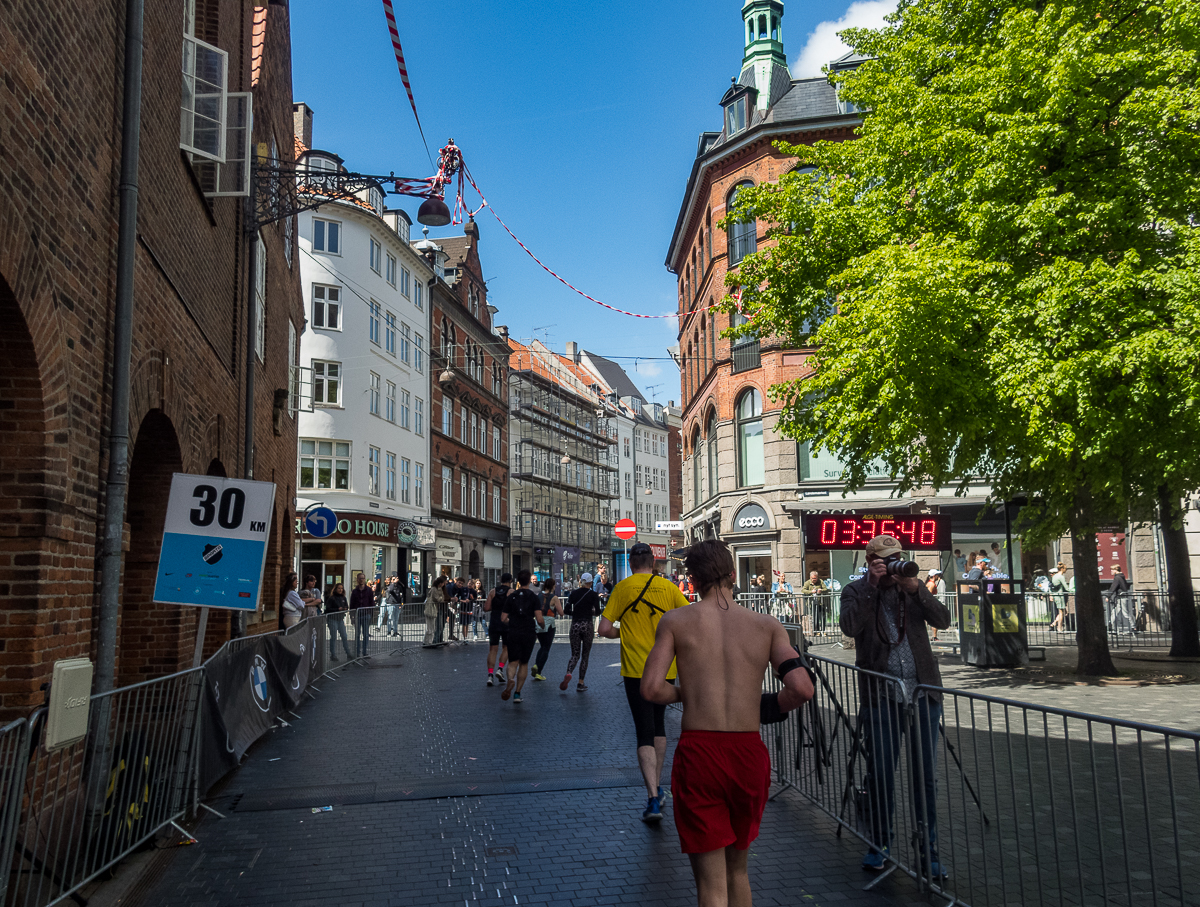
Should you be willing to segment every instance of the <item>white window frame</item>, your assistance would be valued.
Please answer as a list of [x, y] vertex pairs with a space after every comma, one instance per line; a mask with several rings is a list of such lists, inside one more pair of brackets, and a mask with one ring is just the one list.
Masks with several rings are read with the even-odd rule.
[[400, 483], [400, 501], [406, 504], [410, 503], [410, 483], [411, 461], [407, 458], [401, 458]]
[[381, 344], [381, 324], [382, 306], [372, 298], [369, 302], [369, 340], [377, 346]]
[[470, 515], [474, 518], [478, 518], [478, 508], [477, 504], [478, 488], [478, 479], [475, 475], [470, 477], [470, 489], [469, 493], [470, 499]]
[[409, 362], [411, 342], [411, 329], [407, 323], [401, 322], [400, 327], [400, 349], [399, 358], [407, 364]]
[[[340, 293], [341, 287], [336, 285], [313, 284], [311, 288], [310, 299], [311, 326], [315, 329], [337, 331], [341, 331], [342, 327]], [[330, 326], [330, 312], [331, 308], [337, 312], [332, 320], [337, 324]], [[319, 317], [317, 309], [318, 304], [322, 307]], [[332, 293], [335, 298], [331, 298]]]
[[386, 420], [394, 424], [396, 420], [396, 384], [388, 380], [386, 389], [387, 391], [385, 401]]
[[499, 425], [493, 425], [492, 430], [492, 453], [493, 459], [501, 460], [501, 430]]
[[257, 251], [255, 266], [256, 270], [255, 289], [255, 351], [260, 362], [265, 362], [266, 316], [266, 287], [267, 273], [266, 248], [260, 232], [256, 239], [256, 247]]
[[442, 496], [441, 505], [442, 509], [449, 511], [453, 511], [453, 468], [448, 466], [442, 466]]
[[289, 335], [288, 340], [288, 372], [289, 376], [288, 395], [288, 417], [294, 417], [299, 408], [299, 388], [300, 378], [298, 366], [299, 349], [298, 344], [298, 334], [294, 324], [289, 317], [288, 322]]
[[[400, 273], [400, 293], [407, 298], [410, 296], [410, 287], [411, 273], [408, 268], [401, 266]], [[394, 280], [392, 285], [395, 285]]]
[[[181, 70], [183, 82], [180, 105], [180, 148], [202, 159], [223, 163], [226, 156], [226, 117], [228, 106], [228, 53], [190, 35], [184, 35]], [[210, 140], [199, 146], [196, 141], [198, 123], [202, 135], [211, 132], [216, 145]]]
[[370, 268], [377, 274], [382, 274], [382, 246], [373, 236], [369, 238], [370, 250], [369, 254], [370, 258]]
[[465, 516], [468, 509], [468, 477], [466, 472], [460, 470], [460, 511]]
[[[312, 228], [311, 245], [314, 252], [341, 257], [341, 241], [342, 225], [341, 221], [314, 217], [312, 221]], [[331, 226], [335, 228], [337, 234], [336, 249], [330, 249]], [[322, 224], [322, 235], [321, 246], [317, 245], [317, 224]]]
[[422, 281], [414, 281], [414, 288], [413, 299], [415, 307], [420, 310], [423, 310], [423, 291], [424, 287]]
[[394, 287], [396, 286], [396, 273], [397, 263], [396, 258], [390, 253], [386, 253], [386, 279], [389, 284]]
[[442, 434], [449, 438], [452, 437], [453, 411], [453, 400], [448, 398], [443, 397], [442, 404], [442, 419], [441, 430]]
[[[300, 438], [299, 443], [299, 466], [297, 476], [297, 487], [309, 490], [350, 490], [351, 486], [352, 450], [350, 442], [319, 438]], [[324, 486], [319, 484], [319, 469], [321, 461], [328, 461], [330, 473], [330, 484]], [[306, 461], [309, 462], [313, 477], [313, 484], [305, 486], [302, 482], [302, 471]], [[337, 479], [340, 471], [346, 475], [346, 485], [344, 489], [338, 488]], [[323, 443], [330, 446], [328, 454], [321, 452], [320, 447]], [[345, 453], [338, 453], [338, 445], [344, 445]]]
[[381, 377], [378, 373], [370, 372], [369, 381], [369, 413], [377, 417], [380, 416]]
[[459, 441], [465, 444], [467, 440], [467, 408], [465, 403], [461, 405], [460, 410]]
[[414, 431], [419, 436], [424, 436], [424, 400], [418, 397], [414, 399], [414, 407], [413, 411], [414, 421]]
[[396, 500], [396, 454], [390, 451], [385, 453], [385, 496], [390, 500]]
[[400, 395], [400, 419], [399, 423], [402, 428], [409, 429], [410, 425], [409, 420], [410, 416], [411, 396], [410, 391], [406, 389], [402, 389]]
[[[341, 371], [342, 362], [338, 361], [312, 359], [311, 364], [313, 375], [313, 406], [342, 408], [342, 389], [343, 377]], [[328, 383], [331, 377], [328, 370], [331, 365], [336, 371], [336, 375], [332, 376], [336, 383], [332, 401], [328, 400]], [[322, 388], [320, 398], [318, 398], [318, 386]]]
[[494, 522], [501, 522], [501, 485], [498, 483], [493, 486], [493, 516], [492, 518]]
[[419, 373], [424, 373], [424, 337], [419, 333], [414, 333], [414, 368]]
[[424, 464], [417, 462], [414, 466], [414, 503], [416, 507], [424, 507]]
[[[253, 118], [253, 96], [251, 92], [229, 92], [226, 96], [225, 131], [225, 157], [221, 162], [200, 157], [193, 157], [192, 165], [205, 197], [246, 197], [249, 193], [249, 182], [251, 166]], [[293, 217], [285, 220], [285, 256], [291, 265], [290, 232], [294, 228]]]
[[386, 352], [394, 357], [396, 354], [396, 316], [392, 311], [386, 311], [384, 319], [384, 344]]
[[368, 494], [379, 497], [381, 456], [381, 451], [379, 447], [369, 446], [368, 469]]

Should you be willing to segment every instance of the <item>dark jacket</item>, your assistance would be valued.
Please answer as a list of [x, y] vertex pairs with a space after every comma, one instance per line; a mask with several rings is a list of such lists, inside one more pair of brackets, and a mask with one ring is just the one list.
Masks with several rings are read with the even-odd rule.
[[347, 597], [343, 594], [336, 594], [332, 593], [326, 598], [325, 605], [325, 609], [326, 613], [334, 613], [347, 611], [348, 607]]
[[1119, 595], [1123, 594], [1128, 592], [1130, 588], [1128, 582], [1123, 574], [1119, 571], [1114, 573], [1112, 581], [1107, 593], [1107, 597], [1110, 602], [1115, 601]]
[[350, 597], [350, 609], [356, 609], [371, 608], [375, 607], [375, 596], [374, 589], [369, 585], [365, 585], [360, 588], [356, 586], [351, 592]]
[[[887, 675], [890, 644], [886, 637], [880, 635], [882, 615], [877, 619], [877, 612], [881, 610], [879, 588], [870, 584], [866, 576], [845, 586], [841, 592], [840, 623], [842, 631], [856, 641], [856, 666]], [[925, 624], [946, 630], [952, 622], [948, 607], [938, 601], [922, 583], [916, 593], [901, 593], [904, 603], [906, 636], [912, 651], [919, 683], [941, 687], [942, 683], [939, 667], [933, 655]], [[875, 702], [878, 685], [870, 682], [870, 677], [860, 675], [860, 696], [863, 704]], [[941, 701], [940, 694], [930, 693], [930, 700]]]
[[390, 605], [395, 605], [404, 603], [405, 599], [405, 589], [399, 582], [389, 585], [386, 592], [386, 603]]

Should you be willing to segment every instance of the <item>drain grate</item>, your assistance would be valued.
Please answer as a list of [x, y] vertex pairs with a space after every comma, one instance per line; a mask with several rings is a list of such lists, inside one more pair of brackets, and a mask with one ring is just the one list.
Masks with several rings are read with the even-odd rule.
[[485, 851], [486, 855], [490, 857], [499, 857], [514, 856], [518, 855], [519, 851], [517, 845], [502, 845], [498, 846], [487, 847]]

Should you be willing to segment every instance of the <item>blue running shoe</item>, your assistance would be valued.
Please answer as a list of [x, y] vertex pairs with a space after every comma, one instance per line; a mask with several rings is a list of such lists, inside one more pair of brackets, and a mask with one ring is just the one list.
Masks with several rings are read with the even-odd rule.
[[518, 704], [522, 702], [522, 695], [520, 691], [513, 693], [513, 700], [514, 704]]
[[648, 824], [656, 824], [661, 821], [663, 817], [661, 812], [660, 803], [657, 797], [648, 798], [647, 806], [642, 815], [642, 821]]
[[664, 790], [664, 788], [660, 785], [657, 789], [657, 798], [661, 806], [666, 804], [667, 800], [667, 795], [669, 792]]
[[863, 869], [875, 871], [880, 871], [885, 867], [889, 854], [889, 848], [885, 847], [880, 851], [873, 848], [864, 856], [861, 864]]

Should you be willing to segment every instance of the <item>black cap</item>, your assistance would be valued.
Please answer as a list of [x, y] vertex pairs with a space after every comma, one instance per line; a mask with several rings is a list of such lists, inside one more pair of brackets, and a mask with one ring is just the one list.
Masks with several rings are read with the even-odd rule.
[[629, 555], [634, 556], [651, 554], [652, 550], [649, 544], [642, 542], [638, 542], [629, 549]]

